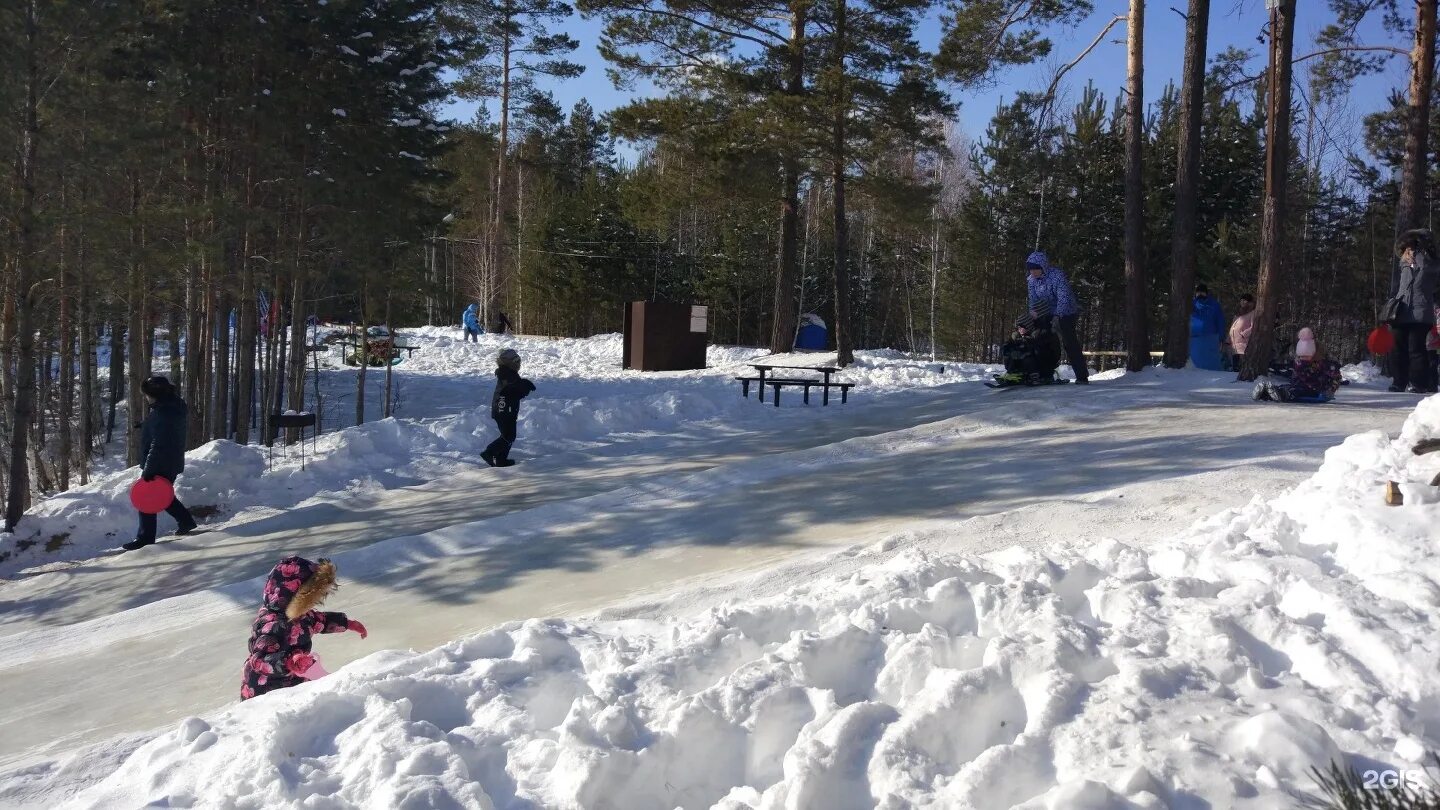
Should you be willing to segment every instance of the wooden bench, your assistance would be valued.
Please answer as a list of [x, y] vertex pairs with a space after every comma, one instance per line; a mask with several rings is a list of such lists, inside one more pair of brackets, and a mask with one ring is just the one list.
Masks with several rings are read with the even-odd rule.
[[[809, 405], [810, 388], [815, 387], [821, 388], [823, 392], [823, 404], [828, 405], [830, 388], [840, 388], [842, 405], [848, 403], [848, 392], [850, 388], [854, 387], [855, 383], [829, 383], [815, 380], [797, 379], [772, 379], [765, 380], [765, 385], [774, 386], [773, 402], [775, 406], [779, 408], [780, 400], [780, 392], [783, 387], [790, 385], [801, 387], [803, 394], [803, 402]], [[761, 398], [763, 402], [763, 390]]]

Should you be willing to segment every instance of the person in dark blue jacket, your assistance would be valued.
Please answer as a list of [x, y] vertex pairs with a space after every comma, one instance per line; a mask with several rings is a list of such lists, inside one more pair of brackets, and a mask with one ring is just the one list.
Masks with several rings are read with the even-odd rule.
[[484, 332], [482, 325], [480, 323], [477, 304], [471, 303], [466, 309], [462, 316], [462, 321], [466, 342], [478, 342], [478, 336]]
[[521, 361], [520, 355], [513, 349], [506, 348], [498, 354], [496, 374], [497, 381], [492, 398], [492, 418], [496, 423], [501, 435], [480, 454], [482, 458], [491, 467], [507, 467], [516, 464], [508, 455], [517, 436], [519, 401], [537, 389], [532, 382], [519, 376]]
[[[140, 452], [142, 479], [148, 482], [160, 476], [173, 484], [184, 470], [188, 407], [165, 376], [153, 376], [143, 382], [141, 388], [149, 405], [149, 411], [142, 426]], [[140, 513], [136, 539], [122, 547], [127, 550], [135, 550], [154, 543], [157, 535], [157, 515]], [[177, 535], [188, 535], [197, 528], [197, 523], [177, 496], [165, 510], [177, 523]]]
[[1209, 294], [1208, 286], [1202, 284], [1196, 284], [1191, 320], [1190, 354], [1192, 362], [1196, 368], [1215, 371], [1223, 370], [1221, 348], [1222, 336], [1226, 331], [1225, 319], [1220, 303]]

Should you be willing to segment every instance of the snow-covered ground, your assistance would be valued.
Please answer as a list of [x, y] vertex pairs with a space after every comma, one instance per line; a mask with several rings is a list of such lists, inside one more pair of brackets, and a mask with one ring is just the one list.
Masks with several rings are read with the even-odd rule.
[[[1428, 399], [1390, 441], [1416, 399], [1383, 394], [1363, 368], [1331, 406], [1257, 404], [1228, 375], [1158, 371], [1105, 378], [1090, 387], [992, 392], [973, 382], [984, 373], [873, 353], [853, 372], [861, 395], [845, 407], [759, 407], [730, 379], [754, 353], [714, 349], [707, 373], [638, 376], [618, 370], [618, 339], [518, 342], [540, 389], [521, 434], [522, 467], [479, 470], [467, 459], [490, 438], [470, 392], [485, 396], [497, 337], [478, 351], [441, 330], [423, 330], [404, 407], [433, 410], [336, 433], [305, 481], [297, 466], [233, 480], [227, 518], [214, 532], [129, 554], [30, 572], [0, 586], [1, 806], [777, 808], [919, 807], [970, 808], [1280, 807], [1310, 785], [1306, 770], [1339, 755], [1355, 766], [1416, 767], [1440, 742], [1439, 567], [1433, 558], [1440, 457], [1409, 455], [1414, 439], [1440, 435], [1440, 398]], [[257, 578], [289, 551], [334, 557], [345, 585], [329, 605], [366, 621], [371, 637], [327, 636], [316, 644], [331, 677], [234, 706]], [[123, 483], [99, 484], [76, 507], [104, 511]], [[1383, 481], [1403, 481], [1407, 506], [1383, 506]]]
[[[781, 413], [767, 412], [739, 396], [735, 375], [753, 372], [746, 363], [769, 353], [756, 349], [711, 347], [704, 372], [647, 373], [622, 370], [619, 334], [580, 340], [485, 335], [478, 344], [466, 344], [456, 328], [423, 327], [402, 331], [405, 341], [422, 347], [392, 371], [397, 418], [381, 419], [385, 370], [366, 370], [367, 423], [354, 428], [357, 371], [340, 363], [346, 349], [337, 345], [324, 356], [321, 374], [323, 433], [301, 465], [300, 447], [270, 451], [260, 445], [243, 446], [227, 441], [213, 441], [190, 453], [176, 492], [183, 502], [205, 515], [244, 519], [300, 504], [315, 497], [389, 488], [439, 479], [480, 464], [479, 453], [496, 435], [488, 413], [497, 352], [509, 346], [524, 357], [524, 372], [539, 388], [522, 409], [516, 456], [522, 458], [626, 440], [629, 447], [662, 448], [680, 428], [723, 430], [777, 428], [809, 420], [797, 396], [782, 400]], [[103, 472], [90, 484], [40, 502], [27, 516], [15, 538], [0, 535], [0, 578], [46, 563], [85, 559], [134, 538], [134, 514], [127, 495], [137, 473], [132, 469]], [[988, 379], [993, 367], [909, 360], [895, 351], [859, 352], [856, 365], [837, 375], [837, 380], [857, 383], [851, 410], [871, 409], [900, 391]], [[825, 356], [806, 355], [805, 362], [823, 360]]]

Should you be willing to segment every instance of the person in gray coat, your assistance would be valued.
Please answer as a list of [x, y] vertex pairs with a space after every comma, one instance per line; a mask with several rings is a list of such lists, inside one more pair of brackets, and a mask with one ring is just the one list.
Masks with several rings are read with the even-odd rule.
[[[149, 411], [142, 426], [140, 454], [142, 480], [149, 481], [161, 476], [173, 484], [184, 469], [184, 458], [188, 418], [188, 407], [165, 376], [153, 376], [143, 381], [141, 389], [149, 404]], [[157, 515], [140, 513], [136, 539], [123, 545], [124, 550], [132, 551], [155, 543], [157, 534]], [[183, 503], [176, 497], [165, 510], [177, 523], [177, 535], [186, 535], [196, 530], [197, 523]]]
[[1397, 240], [1396, 251], [1400, 261], [1401, 273], [1398, 291], [1391, 304], [1397, 303], [1392, 324], [1397, 338], [1392, 356], [1393, 380], [1390, 391], [1430, 394], [1437, 391], [1436, 373], [1426, 347], [1427, 336], [1436, 323], [1437, 294], [1440, 290], [1440, 259], [1432, 233], [1424, 228], [1406, 232]]

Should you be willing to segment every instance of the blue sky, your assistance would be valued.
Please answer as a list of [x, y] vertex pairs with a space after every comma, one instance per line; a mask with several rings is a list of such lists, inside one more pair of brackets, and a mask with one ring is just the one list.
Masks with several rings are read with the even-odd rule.
[[[955, 96], [961, 105], [959, 117], [963, 130], [973, 138], [980, 138], [998, 105], [1019, 90], [1044, 89], [1055, 69], [1078, 55], [1113, 16], [1127, 12], [1127, 0], [1096, 0], [1094, 15], [1074, 29], [1048, 32], [1054, 44], [1051, 58], [1039, 64], [1009, 70], [995, 87]], [[548, 87], [564, 109], [584, 97], [601, 113], [628, 102], [634, 94], [615, 89], [605, 74], [605, 65], [596, 48], [603, 22], [576, 16], [566, 28], [581, 44], [573, 58], [587, 66], [584, 76]], [[1161, 0], [1148, 4], [1146, 27], [1146, 101], [1157, 99], [1168, 81], [1178, 82], [1183, 63], [1184, 19], [1170, 8], [1184, 8], [1186, 0]], [[1257, 74], [1264, 64], [1264, 46], [1256, 39], [1267, 19], [1263, 0], [1213, 0], [1209, 50], [1212, 56], [1231, 46], [1251, 50], [1255, 57], [1249, 72]], [[1107, 38], [1082, 64], [1068, 74], [1065, 86], [1075, 91], [1091, 80], [1109, 97], [1117, 95], [1125, 80], [1124, 24], [1114, 27]], [[1404, 86], [1409, 77], [1405, 60], [1396, 58], [1383, 74], [1361, 79], [1352, 92], [1348, 111], [1351, 115], [1330, 131], [1339, 140], [1357, 133], [1360, 117], [1384, 105], [1391, 89]], [[1299, 0], [1296, 56], [1311, 52], [1315, 33], [1331, 20], [1325, 0]], [[939, 17], [927, 21], [916, 34], [922, 45], [933, 48], [940, 35]], [[1387, 35], [1375, 20], [1363, 29], [1365, 42], [1387, 44]], [[466, 121], [473, 115], [474, 102], [452, 104], [451, 115]]]

